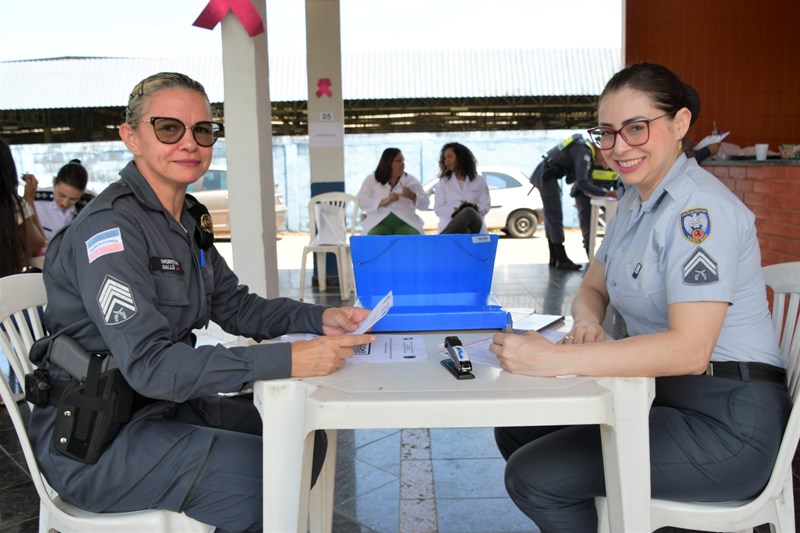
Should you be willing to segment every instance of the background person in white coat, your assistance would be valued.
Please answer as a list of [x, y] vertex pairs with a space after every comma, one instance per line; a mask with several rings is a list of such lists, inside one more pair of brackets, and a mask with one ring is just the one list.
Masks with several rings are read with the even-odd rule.
[[491, 207], [490, 196], [485, 177], [477, 172], [477, 163], [471, 151], [459, 143], [449, 143], [444, 145], [441, 151], [439, 163], [440, 169], [440, 181], [436, 184], [435, 193], [434, 211], [439, 218], [438, 230], [440, 234], [463, 234], [488, 233], [484, 217]]
[[366, 214], [366, 218], [362, 221], [362, 234], [375, 235], [415, 235], [423, 233], [423, 221], [417, 213], [417, 209], [427, 209], [430, 201], [419, 180], [413, 176], [404, 172], [405, 162], [402, 152], [397, 148], [386, 148], [383, 153], [375, 171], [366, 178], [357, 196], [360, 207]]

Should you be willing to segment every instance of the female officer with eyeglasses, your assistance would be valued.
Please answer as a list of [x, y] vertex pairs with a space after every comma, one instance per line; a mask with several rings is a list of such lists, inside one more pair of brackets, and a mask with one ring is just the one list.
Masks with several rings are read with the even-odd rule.
[[[697, 93], [664, 66], [638, 63], [619, 72], [609, 81], [599, 99], [599, 125], [588, 133], [628, 188], [572, 304], [573, 328], [560, 344], [552, 344], [536, 332], [520, 335], [495, 334], [491, 348], [505, 370], [527, 375], [645, 376], [656, 377], [656, 396], [650, 412], [650, 452], [652, 497], [688, 501], [720, 501], [748, 499], [759, 493], [768, 481], [792, 404], [785, 386], [785, 359], [781, 356], [769, 313], [753, 214], [717, 179], [684, 155], [682, 141], [699, 109]], [[597, 531], [597, 519], [593, 497], [606, 494], [598, 426], [495, 429], [499, 449], [508, 462], [504, 481], [512, 499], [545, 533]], [[609, 303], [624, 317], [630, 337], [607, 343], [601, 323]]]
[[[269, 300], [247, 291], [214, 247], [209, 212], [185, 192], [188, 186], [206, 173], [221, 126], [212, 121], [210, 104], [202, 85], [182, 74], [161, 73], [145, 78], [132, 92], [119, 134], [134, 158], [120, 173], [121, 179], [102, 192], [48, 247], [45, 276], [48, 299], [46, 322], [51, 334], [68, 334], [86, 353], [110, 352], [123, 377], [138, 396], [129, 418], [95, 462], [88, 463], [56, 450], [61, 438], [78, 456], [82, 449], [70, 445], [77, 432], [62, 434], [53, 429], [58, 417], [56, 390], [52, 390], [48, 405], [34, 408], [29, 429], [43, 473], [62, 499], [92, 512], [118, 512], [156, 508], [182, 512], [221, 531], [262, 530], [261, 420], [250, 398], [231, 399], [217, 394], [235, 392], [253, 380], [326, 375], [338, 369], [353, 352], [354, 345], [372, 342], [372, 335], [349, 335], [368, 314], [368, 310], [349, 307], [331, 308], [281, 298]], [[322, 335], [310, 341], [229, 347], [220, 344], [195, 347], [193, 329], [206, 327], [211, 319], [228, 332], [261, 340], [297, 331]], [[49, 371], [50, 380], [69, 380], [68, 369], [49, 362], [45, 341], [35, 344], [30, 358]], [[325, 449], [324, 432], [316, 435], [313, 475], [318, 475]], [[280, 428], [273, 428], [275, 438], [280, 438]]]

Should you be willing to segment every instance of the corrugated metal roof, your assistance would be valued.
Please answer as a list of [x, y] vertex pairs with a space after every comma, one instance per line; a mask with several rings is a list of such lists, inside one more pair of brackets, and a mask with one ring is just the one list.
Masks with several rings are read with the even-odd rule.
[[[597, 95], [620, 65], [620, 49], [598, 48], [591, 49], [455, 50], [348, 53], [343, 56], [343, 93], [346, 100], [491, 97]], [[221, 57], [185, 57], [181, 58], [63, 58], [28, 61], [0, 62], [0, 110], [111, 107], [126, 105], [127, 95], [135, 84], [152, 73], [163, 71], [180, 71], [203, 83], [212, 102], [222, 102], [224, 97], [222, 62]], [[270, 96], [273, 101], [302, 101], [307, 99], [305, 55], [270, 57]]]

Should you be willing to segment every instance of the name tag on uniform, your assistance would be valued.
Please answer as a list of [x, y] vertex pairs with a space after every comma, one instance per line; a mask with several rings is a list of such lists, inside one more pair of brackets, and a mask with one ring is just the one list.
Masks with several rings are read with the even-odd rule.
[[171, 258], [149, 257], [149, 267], [152, 272], [173, 272], [179, 274], [183, 274], [183, 270], [182, 266], [178, 260]]

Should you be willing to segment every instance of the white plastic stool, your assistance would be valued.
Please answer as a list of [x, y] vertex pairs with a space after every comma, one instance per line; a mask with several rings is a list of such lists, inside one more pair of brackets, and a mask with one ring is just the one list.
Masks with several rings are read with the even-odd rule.
[[612, 220], [615, 215], [618, 203], [618, 200], [607, 197], [599, 197], [590, 199], [591, 207], [591, 212], [589, 238], [589, 245], [588, 254], [589, 262], [593, 260], [596, 244], [596, 238], [599, 214], [601, 206], [605, 209], [605, 220], [606, 226]]

